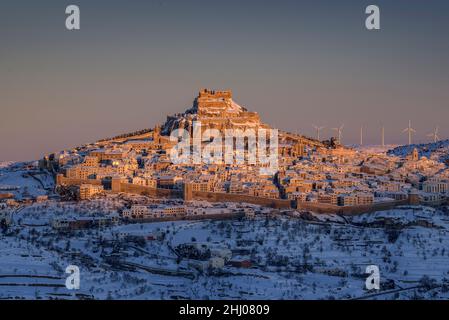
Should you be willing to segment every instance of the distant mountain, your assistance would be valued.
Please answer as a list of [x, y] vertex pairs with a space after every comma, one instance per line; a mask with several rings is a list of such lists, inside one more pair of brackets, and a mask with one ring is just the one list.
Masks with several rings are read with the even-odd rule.
[[0, 162], [0, 169], [3, 168], [5, 168], [10, 166], [15, 162], [9, 161], [3, 161], [5, 162]]
[[418, 150], [420, 156], [424, 156], [431, 159], [445, 163], [449, 163], [449, 139], [447, 140], [443, 140], [435, 143], [406, 145], [397, 147], [387, 152], [389, 155], [393, 155], [403, 157], [412, 153], [415, 148]]

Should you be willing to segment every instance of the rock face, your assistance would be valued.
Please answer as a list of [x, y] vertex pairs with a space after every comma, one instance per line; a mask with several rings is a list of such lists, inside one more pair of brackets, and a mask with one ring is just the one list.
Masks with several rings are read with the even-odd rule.
[[255, 112], [249, 112], [243, 107], [239, 105], [233, 100], [231, 91], [215, 91], [206, 89], [202, 89], [193, 102], [193, 106], [184, 113], [166, 117], [168, 119], [162, 127], [162, 134], [169, 135], [174, 129], [183, 128], [191, 132], [193, 121], [201, 121], [202, 131], [208, 128], [213, 129], [217, 129], [221, 131], [225, 129], [240, 129], [244, 130], [250, 128], [254, 129], [263, 128], [269, 129], [268, 125], [261, 123], [259, 115]]

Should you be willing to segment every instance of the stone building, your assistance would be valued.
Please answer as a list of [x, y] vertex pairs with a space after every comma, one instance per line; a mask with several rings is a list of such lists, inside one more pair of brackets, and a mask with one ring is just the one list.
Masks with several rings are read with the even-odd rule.
[[86, 184], [82, 184], [79, 188], [79, 196], [80, 200], [85, 200], [89, 199], [98, 194], [102, 193], [104, 190], [103, 186], [99, 185]]

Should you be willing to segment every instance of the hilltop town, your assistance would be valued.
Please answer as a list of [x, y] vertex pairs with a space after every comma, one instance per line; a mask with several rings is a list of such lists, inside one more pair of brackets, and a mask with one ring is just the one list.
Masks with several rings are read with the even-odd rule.
[[[233, 100], [232, 92], [201, 89], [186, 112], [168, 116], [164, 124], [46, 155], [38, 161], [23, 163], [5, 163], [0, 166], [0, 216], [3, 244], [0, 251], [7, 261], [0, 265], [0, 285], [7, 287], [15, 278], [19, 282], [39, 274], [32, 282], [46, 290], [21, 290], [12, 288], [0, 293], [3, 297], [122, 298], [301, 298], [356, 297], [371, 293], [363, 289], [363, 265], [377, 263], [384, 273], [382, 284], [385, 297], [391, 298], [390, 290], [415, 282], [417, 290], [405, 291], [395, 298], [408, 298], [419, 295], [447, 296], [447, 280], [449, 252], [444, 249], [448, 244], [449, 168], [449, 140], [427, 145], [411, 145], [381, 151], [368, 148], [343, 146], [337, 137], [322, 141], [272, 127], [262, 121], [257, 113], [250, 111]], [[186, 148], [200, 153], [224, 139], [228, 131], [246, 133], [241, 142], [243, 149], [232, 148], [231, 161], [199, 162], [176, 162], [171, 152], [181, 140], [180, 131], [193, 136]], [[86, 285], [75, 295], [60, 289], [64, 267], [69, 264], [80, 265], [85, 272]], [[276, 156], [275, 172], [261, 170], [272, 163], [263, 162], [259, 152], [261, 148]], [[276, 129], [277, 138], [274, 150], [272, 138], [264, 146], [259, 138], [264, 133]], [[250, 162], [252, 148], [259, 149], [254, 160]], [[209, 129], [215, 131], [216, 137], [206, 136]], [[195, 135], [196, 123], [200, 123], [199, 137]], [[232, 146], [237, 146], [237, 139], [232, 138]]]
[[[60, 193], [67, 193], [69, 188], [82, 201], [103, 193], [131, 193], [159, 197], [180, 198], [186, 201], [197, 200], [252, 203], [277, 208], [305, 209], [325, 213], [341, 213], [366, 212], [408, 203], [437, 205], [447, 202], [449, 171], [445, 162], [420, 155], [417, 148], [402, 157], [382, 153], [378, 154], [347, 148], [334, 139], [330, 141], [320, 141], [284, 131], [279, 132], [278, 155], [278, 171], [271, 175], [264, 175], [259, 172], [260, 163], [173, 163], [169, 155], [176, 142], [169, 138], [173, 131], [180, 128], [192, 133], [194, 121], [200, 122], [202, 132], [211, 128], [223, 133], [225, 129], [245, 130], [271, 127], [261, 122], [257, 112], [250, 112], [233, 101], [231, 91], [214, 91], [202, 89], [194, 101], [193, 106], [184, 113], [168, 117], [165, 123], [145, 133], [114, 138], [49, 155], [39, 161], [39, 168], [53, 173], [56, 177], [56, 186]], [[125, 211], [129, 218], [143, 214], [130, 211]], [[174, 212], [181, 213], [182, 209], [177, 208]]]

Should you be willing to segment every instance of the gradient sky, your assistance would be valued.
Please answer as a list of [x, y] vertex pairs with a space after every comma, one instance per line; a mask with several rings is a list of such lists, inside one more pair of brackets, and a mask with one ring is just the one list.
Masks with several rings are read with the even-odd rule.
[[[36, 160], [46, 153], [126, 132], [151, 127], [165, 120], [167, 115], [183, 111], [188, 108], [200, 88], [232, 89], [237, 102], [251, 110], [259, 112], [264, 121], [277, 127], [314, 136], [313, 123], [331, 128], [344, 123], [343, 143], [357, 143], [360, 125], [366, 126], [365, 143], [380, 144], [380, 126], [386, 125], [386, 143], [405, 143], [408, 137], [401, 133], [410, 118], [417, 132], [414, 141], [428, 141], [427, 135], [439, 124], [441, 138], [449, 138], [449, 0], [297, 1], [272, 0], [268, 1], [210, 1], [64, 0], [1, 0], [0, 8], [0, 160]], [[381, 9], [381, 31], [367, 31], [364, 26], [365, 6], [376, 3]], [[65, 30], [65, 6], [76, 3], [81, 8], [81, 31]], [[329, 136], [332, 132], [326, 129], [322, 135]]]

